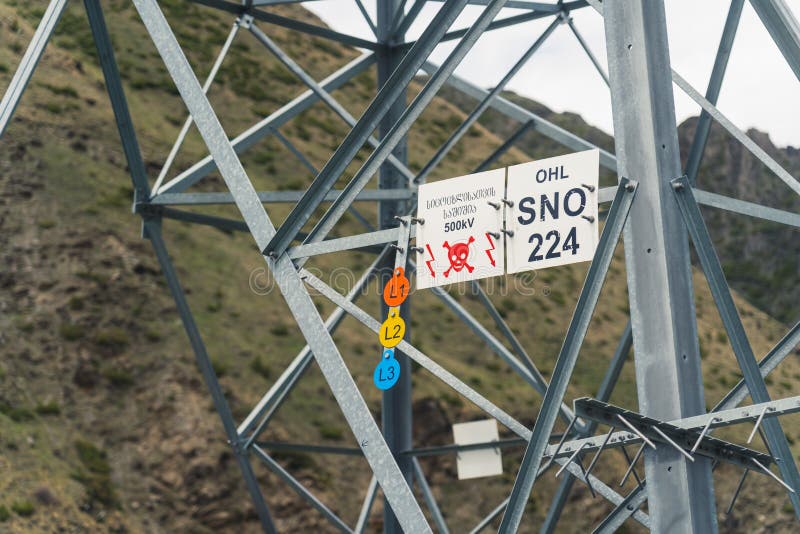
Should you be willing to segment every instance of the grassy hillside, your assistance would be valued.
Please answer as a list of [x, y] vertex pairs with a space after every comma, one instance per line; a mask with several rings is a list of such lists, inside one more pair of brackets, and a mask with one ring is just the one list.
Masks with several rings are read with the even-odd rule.
[[[141, 239], [139, 218], [129, 213], [132, 191], [82, 7], [71, 3], [12, 124], [0, 144], [0, 473], [0, 532], [258, 532], [258, 524], [148, 242]], [[241, 420], [304, 344], [278, 292], [258, 296], [250, 288], [250, 276], [263, 265], [249, 237], [165, 220], [164, 231], [183, 284], [235, 416]], [[129, 1], [115, 0], [104, 4], [150, 179], [156, 175], [186, 115], [173, 86]], [[428, 291], [414, 294], [413, 343], [508, 412], [531, 426], [540, 398], [486, 349]], [[536, 272], [533, 297], [494, 288], [492, 298], [546, 377], [551, 371], [587, 267], [580, 265]], [[235, 135], [304, 89], [248, 35], [241, 33], [210, 94], [228, 134]], [[264, 435], [263, 439], [354, 445], [354, 441], [318, 369], [313, 365]], [[522, 450], [504, 453], [506, 475], [476, 482], [457, 482], [454, 456], [422, 460], [453, 533], [465, 531], [509, 493]], [[569, 399], [594, 393], [628, 315], [624, 268], [620, 246], [569, 392]], [[370, 476], [364, 460], [277, 453], [279, 461], [352, 525]], [[414, 370], [415, 445], [426, 446], [452, 442], [450, 424], [480, 417], [480, 412], [425, 371]], [[232, 22], [229, 18], [179, 0], [161, 2], [199, 76], [203, 79]], [[713, 405], [740, 377], [704, 282], [696, 276], [698, 318], [708, 405]], [[775, 484], [764, 477], [751, 477], [749, 493], [741, 495], [736, 516], [724, 525], [729, 532], [791, 531], [793, 518]], [[258, 189], [299, 189], [313, 178], [274, 137], [257, 144], [243, 160]], [[46, 3], [5, 1], [0, 9], [0, 87], [6, 87]], [[320, 167], [347, 133], [344, 124], [323, 106], [316, 106], [280, 130]], [[374, 335], [348, 318], [334, 337], [346, 362], [376, 416], [381, 402], [370, 378], [380, 349]], [[357, 56], [355, 51], [264, 24], [263, 29], [318, 79]], [[256, 470], [280, 531], [325, 532], [328, 524], [266, 469]], [[410, 166], [418, 171], [465, 115], [448, 99], [437, 99], [411, 131]], [[501, 143], [482, 126], [475, 126], [431, 178], [438, 179], [468, 172]], [[577, 485], [561, 528], [582, 533], [611, 509]], [[757, 354], [763, 354], [783, 334], [784, 326], [741, 299], [737, 300]], [[358, 117], [375, 91], [374, 72], [368, 72], [334, 94]], [[800, 366], [794, 357], [769, 381], [772, 393], [783, 396], [800, 392]], [[523, 530], [532, 533], [546, 511], [555, 483], [548, 475], [536, 489]], [[358, 252], [320, 258], [308, 264], [328, 274], [338, 264], [351, 267], [356, 277], [373, 259]], [[632, 361], [625, 368], [611, 401], [636, 408]], [[206, 154], [200, 138], [193, 131], [177, 161], [177, 171]], [[512, 150], [499, 165], [568, 151], [534, 143], [535, 151]], [[731, 494], [738, 472], [722, 468], [716, 476], [721, 509]], [[597, 475], [609, 481], [621, 474], [622, 456], [608, 455], [598, 464]], [[461, 302], [489, 325], [491, 321], [473, 298], [459, 296]], [[359, 301], [366, 310], [378, 310], [380, 296], [375, 289]], [[213, 176], [197, 185], [199, 190], [224, 190], [220, 177]], [[276, 12], [313, 21], [301, 7], [283, 7]], [[285, 217], [289, 205], [270, 205], [269, 214], [277, 223]], [[340, 235], [362, 231], [349, 216], [337, 230]], [[793, 443], [800, 437], [798, 419], [786, 420]], [[237, 217], [231, 207], [197, 210]], [[369, 527], [381, 528], [378, 503]], [[558, 124], [574, 124], [574, 117], [553, 115]], [[370, 219], [375, 217], [374, 207], [358, 206]], [[324, 316], [333, 306], [317, 297]]]

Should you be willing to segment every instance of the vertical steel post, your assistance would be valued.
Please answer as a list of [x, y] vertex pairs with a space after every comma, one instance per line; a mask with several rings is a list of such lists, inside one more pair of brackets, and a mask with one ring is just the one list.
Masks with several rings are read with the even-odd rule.
[[[411, 363], [406, 355], [396, 351], [396, 358], [400, 366], [400, 377], [396, 385], [383, 393], [381, 414], [383, 435], [410, 487], [413, 477], [412, 457], [399, 453], [412, 448]], [[393, 35], [393, 17], [402, 0], [377, 0], [377, 36], [380, 47], [377, 51], [378, 91], [385, 84], [402, 59], [403, 54], [395, 45], [398, 41], [402, 41], [403, 35]], [[384, 201], [379, 203], [378, 216], [378, 225], [380, 229], [395, 227], [399, 224], [395, 217], [405, 215], [408, 208], [405, 201]], [[393, 126], [401, 118], [406, 106], [406, 91], [404, 90], [390, 106], [380, 123], [379, 134], [381, 140], [390, 132]], [[394, 189], [408, 187], [409, 182], [402, 174], [388, 163], [384, 163], [380, 169], [378, 184], [379, 189]], [[384, 532], [388, 534], [402, 534], [399, 523], [387, 501], [384, 498]], [[379, 291], [390, 277], [394, 266], [394, 257], [390, 253], [379, 267]], [[400, 315], [406, 322], [406, 339], [411, 339], [410, 298], [401, 305]], [[407, 144], [404, 138], [391, 153], [404, 165], [407, 161]], [[382, 300], [380, 318], [387, 317], [388, 308]]]
[[[644, 414], [664, 421], [705, 413], [688, 243], [680, 212], [670, 189], [670, 180], [681, 174], [664, 6], [663, 0], [607, 0], [604, 4], [604, 19], [611, 89], [618, 176], [640, 180], [640, 187], [624, 236], [639, 408]], [[660, 447], [645, 454], [651, 527], [654, 532], [717, 532], [717, 527], [710, 461], [699, 458], [692, 464], [673, 448]]]

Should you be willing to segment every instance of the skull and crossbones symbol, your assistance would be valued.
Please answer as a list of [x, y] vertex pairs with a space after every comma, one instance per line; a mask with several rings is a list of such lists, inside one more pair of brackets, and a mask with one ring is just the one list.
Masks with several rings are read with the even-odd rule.
[[450, 267], [443, 273], [445, 277], [448, 277], [451, 271], [460, 272], [465, 268], [467, 269], [469, 273], [473, 273], [474, 267], [467, 262], [470, 251], [470, 246], [475, 240], [474, 236], [470, 236], [467, 242], [460, 242], [450, 245], [447, 240], [443, 243], [443, 247], [448, 249], [448, 259], [450, 263]]

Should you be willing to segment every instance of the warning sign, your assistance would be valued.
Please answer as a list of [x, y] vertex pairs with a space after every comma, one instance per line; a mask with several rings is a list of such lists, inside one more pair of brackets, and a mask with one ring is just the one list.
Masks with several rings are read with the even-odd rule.
[[512, 273], [592, 260], [599, 238], [598, 210], [599, 150], [591, 150], [508, 167], [507, 198], [513, 201], [513, 207], [506, 209], [506, 228], [513, 231], [513, 237], [508, 238], [507, 272]]
[[425, 221], [418, 226], [416, 235], [417, 253], [417, 288], [420, 289], [504, 274], [503, 203], [505, 184], [505, 169], [497, 169], [419, 186], [418, 217]]
[[[498, 475], [503, 473], [501, 452], [499, 448], [488, 448], [484, 449], [459, 452], [457, 458], [457, 470], [459, 480]], [[497, 441], [499, 437], [496, 419], [489, 419], [453, 425], [454, 442], [458, 445], [467, 445]]]

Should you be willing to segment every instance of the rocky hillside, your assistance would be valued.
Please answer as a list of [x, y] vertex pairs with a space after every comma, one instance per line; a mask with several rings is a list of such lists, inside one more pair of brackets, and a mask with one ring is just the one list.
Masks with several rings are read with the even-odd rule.
[[[148, 242], [141, 238], [139, 218], [130, 212], [132, 189], [81, 4], [72, 2], [0, 147], [0, 532], [258, 532], [257, 520]], [[163, 232], [236, 419], [242, 419], [304, 344], [278, 293], [255, 294], [249, 280], [263, 265], [248, 236], [166, 221]], [[173, 86], [129, 1], [103, 2], [151, 181], [156, 176], [186, 115]], [[489, 351], [430, 293], [414, 295], [413, 343], [527, 425], [532, 425], [540, 398]], [[519, 278], [495, 279], [492, 298], [541, 370], [549, 377], [587, 266], [579, 265], [545, 271], [528, 280], [535, 294], [524, 297], [510, 290]], [[243, 31], [209, 95], [230, 135], [235, 135], [303, 90], [302, 86]], [[262, 439], [353, 446], [353, 439], [317, 368], [313, 365], [271, 424]], [[504, 452], [505, 475], [476, 482], [458, 482], [453, 455], [421, 461], [453, 532], [466, 531], [509, 493], [522, 450]], [[362, 459], [275, 453], [276, 459], [350, 524], [354, 524], [370, 477]], [[628, 315], [624, 268], [618, 251], [568, 396], [593, 395]], [[422, 370], [414, 369], [415, 444], [428, 446], [452, 442], [451, 424], [480, 417], [480, 412]], [[231, 24], [230, 18], [180, 0], [160, 1], [200, 78], [204, 77]], [[698, 318], [708, 405], [713, 405], [740, 377], [704, 281], [696, 276]], [[721, 520], [728, 532], [790, 532], [795, 524], [775, 484], [764, 477], [751, 478], [753, 491], [741, 495], [735, 516]], [[304, 188], [313, 178], [278, 141], [269, 137], [245, 155], [245, 168], [260, 190]], [[6, 87], [46, 3], [5, 0], [0, 6], [0, 87]], [[347, 133], [342, 121], [318, 105], [280, 130], [319, 168]], [[330, 527], [275, 476], [258, 464], [257, 475], [281, 532], [322, 532]], [[318, 79], [357, 56], [352, 50], [264, 24], [263, 29]], [[348, 319], [335, 336], [345, 360], [377, 417], [381, 398], [370, 382], [379, 347], [373, 335]], [[419, 170], [465, 115], [448, 98], [435, 100], [411, 134], [410, 165]], [[501, 143], [485, 124], [472, 128], [432, 178], [452, 176], [470, 170]], [[741, 298], [736, 298], [757, 354], [764, 354], [783, 334], [784, 326]], [[576, 486], [561, 528], [566, 532], [584, 532], [611, 509]], [[372, 71], [335, 94], [357, 117], [376, 90]], [[544, 516], [556, 481], [546, 476], [529, 505], [524, 532], [532, 532]], [[773, 394], [800, 394], [800, 366], [794, 357], [769, 382]], [[335, 265], [348, 265], [357, 276], [372, 260], [366, 252], [318, 258], [312, 265], [327, 274]], [[631, 362], [624, 369], [612, 402], [636, 407]], [[533, 150], [512, 149], [502, 163], [567, 152], [537, 140]], [[716, 475], [720, 511], [732, 493], [739, 473], [721, 467]], [[206, 154], [199, 137], [193, 131], [176, 163], [181, 170]], [[622, 474], [622, 456], [606, 455], [596, 473], [607, 481]], [[302, 8], [287, 5], [276, 12], [321, 24]], [[478, 302], [453, 291], [460, 302], [490, 325]], [[366, 310], [378, 310], [380, 298], [376, 290], [359, 300]], [[223, 190], [218, 175], [198, 183], [198, 190]], [[550, 114], [555, 123], [580, 127], [575, 116]], [[352, 217], [337, 230], [342, 234], [362, 231]], [[800, 438], [800, 424], [789, 418], [787, 427], [793, 443]], [[272, 219], [282, 220], [289, 208], [270, 204]], [[229, 206], [198, 211], [237, 217]], [[381, 528], [379, 503], [369, 524], [372, 532]], [[325, 316], [333, 308], [320, 297], [317, 304]], [[580, 132], [603, 144], [601, 132]], [[364, 215], [374, 219], [376, 210], [363, 206]]]

